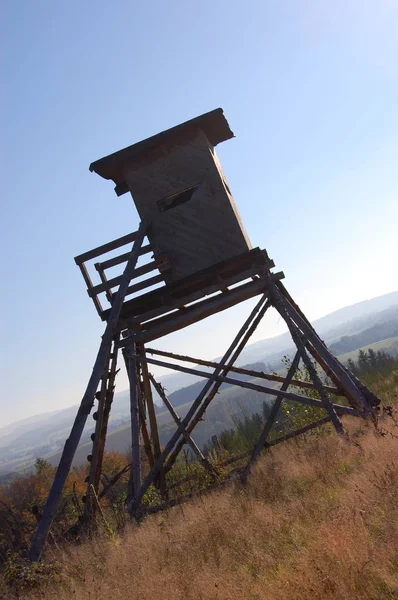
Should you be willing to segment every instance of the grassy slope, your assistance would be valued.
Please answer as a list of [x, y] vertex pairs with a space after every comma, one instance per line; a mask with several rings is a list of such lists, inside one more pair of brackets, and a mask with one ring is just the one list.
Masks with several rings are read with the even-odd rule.
[[[384, 600], [398, 598], [398, 442], [392, 435], [382, 436], [361, 421], [344, 421], [351, 434], [347, 439], [333, 434], [292, 441], [274, 448], [263, 456], [245, 488], [237, 483], [178, 508], [149, 518], [139, 527], [131, 525], [122, 538], [108, 539], [100, 537], [80, 545], [48, 550], [47, 561], [56, 559], [62, 566], [57, 583], [53, 580], [34, 593], [15, 596], [21, 598], [69, 598], [86, 599], [205, 600], [269, 600], [305, 600], [312, 598]], [[398, 370], [387, 376], [379, 376], [371, 381], [373, 389], [388, 403], [398, 399]], [[397, 429], [393, 422], [385, 420], [380, 424], [396, 435]]]

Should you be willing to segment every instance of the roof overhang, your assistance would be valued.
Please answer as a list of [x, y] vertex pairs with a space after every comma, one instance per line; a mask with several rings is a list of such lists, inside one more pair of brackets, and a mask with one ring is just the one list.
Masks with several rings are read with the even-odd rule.
[[218, 108], [146, 139], [91, 163], [89, 169], [104, 178], [113, 180], [116, 185], [124, 185], [124, 171], [126, 165], [136, 161], [140, 161], [144, 159], [149, 160], [154, 149], [159, 146], [170, 143], [175, 143], [191, 137], [199, 129], [203, 131], [210, 143], [214, 146], [235, 136], [234, 135], [224, 115], [222, 108]]

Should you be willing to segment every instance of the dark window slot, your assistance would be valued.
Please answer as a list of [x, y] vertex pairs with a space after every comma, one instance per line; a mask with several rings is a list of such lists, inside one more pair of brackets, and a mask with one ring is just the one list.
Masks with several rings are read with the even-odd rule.
[[176, 194], [170, 196], [158, 201], [157, 204], [160, 212], [164, 212], [173, 208], [189, 201], [192, 197], [197, 189], [198, 189], [199, 185], [194, 186]]

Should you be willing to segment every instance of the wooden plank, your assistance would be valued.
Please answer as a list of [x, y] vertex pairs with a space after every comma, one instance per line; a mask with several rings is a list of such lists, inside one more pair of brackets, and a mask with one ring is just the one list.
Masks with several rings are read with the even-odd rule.
[[265, 292], [265, 282], [259, 279], [240, 286], [226, 293], [221, 293], [214, 297], [206, 299], [178, 312], [164, 318], [160, 318], [151, 323], [146, 323], [142, 325], [142, 329], [138, 339], [144, 342], [152, 341], [167, 334], [181, 329], [206, 318], [211, 315], [215, 314], [260, 294]]
[[[108, 279], [100, 284], [92, 287], [88, 292], [89, 296], [92, 297], [98, 294], [112, 289], [120, 284], [123, 275], [120, 275], [110, 279]], [[155, 261], [142, 266], [135, 269], [132, 275], [132, 279], [139, 277], [152, 271], [158, 268]], [[97, 270], [100, 274], [103, 273], [103, 269], [101, 263], [97, 263], [95, 266]], [[140, 283], [145, 283], [145, 281], [151, 281], [148, 279]], [[163, 276], [160, 280], [163, 281]]]
[[[154, 460], [150, 465], [151, 469], [155, 461], [159, 459], [161, 453], [161, 449], [156, 414], [149, 377], [148, 366], [146, 362], [142, 362], [141, 365], [143, 386], [143, 390], [146, 402], [147, 410], [149, 419], [153, 449]], [[166, 498], [167, 494], [164, 469], [162, 468], [159, 473], [158, 481], [155, 482], [159, 488], [162, 498]], [[145, 348], [143, 344], [137, 343], [137, 349], [139, 353], [145, 355]]]
[[124, 467], [108, 481], [103, 482], [103, 488], [99, 494], [98, 495], [98, 499], [101, 500], [104, 496], [115, 483], [126, 473], [130, 470], [131, 466], [131, 464], [129, 464]]
[[[96, 264], [100, 264], [102, 269], [105, 270], [123, 263], [127, 261], [130, 253], [128, 252], [125, 253], [101, 262]], [[140, 249], [139, 256], [145, 255], [153, 250], [150, 244], [142, 246], [141, 251]]]
[[99, 477], [101, 470], [101, 464], [99, 464], [99, 448], [102, 442], [105, 444], [105, 439], [102, 439], [103, 434], [106, 435], [103, 426], [104, 418], [109, 365], [111, 348], [109, 348], [109, 353], [107, 359], [107, 363], [101, 380], [100, 397], [98, 402], [97, 413], [92, 451], [92, 457], [89, 470], [85, 504], [83, 512], [83, 519], [94, 522], [93, 518], [95, 507], [95, 503], [93, 503], [93, 497], [92, 490], [98, 492]]
[[127, 501], [129, 501], [135, 496], [141, 485], [141, 462], [140, 439], [140, 420], [138, 398], [137, 361], [126, 352], [128, 367], [128, 371], [130, 395], [131, 438], [132, 454], [132, 461], [127, 493]]
[[[144, 450], [145, 450], [150, 468], [154, 465], [154, 457], [151, 442], [146, 423], [146, 413], [143, 395], [143, 386], [139, 371], [139, 366], [136, 362], [136, 395], [138, 406], [139, 421], [142, 435]], [[128, 352], [127, 349], [123, 351], [127, 374], [129, 372]], [[131, 469], [133, 469], [133, 461], [131, 464]], [[132, 345], [138, 350], [137, 346]], [[139, 439], [138, 435], [138, 444], [140, 444]], [[131, 396], [131, 390], [130, 392], [130, 398]], [[142, 372], [142, 365], [141, 370]]]
[[75, 263], [78, 265], [82, 264], [82, 263], [97, 257], [108, 252], [116, 249], [128, 243], [134, 242], [137, 236], [137, 231], [131, 233], [116, 239], [79, 255], [75, 257]]
[[[149, 354], [161, 356], [191, 363], [197, 365], [208, 366], [213, 368], [217, 366], [217, 362], [200, 359], [197, 358], [159, 350], [151, 348], [146, 348], [146, 352]], [[270, 381], [282, 383], [286, 381], [287, 377], [280, 376], [263, 372], [256, 371], [240, 367], [230, 366], [229, 371], [236, 373]], [[289, 385], [306, 389], [316, 389], [313, 383], [296, 379], [292, 379]], [[337, 388], [325, 385], [324, 389], [328, 392], [336, 395], [345, 396], [344, 392]]]
[[[125, 302], [122, 313], [122, 318], [133, 317], [137, 323], [171, 311], [181, 306], [197, 300], [224, 288], [254, 276], [260, 272], [265, 266], [271, 262], [265, 252], [257, 248], [241, 256], [220, 263], [191, 276], [179, 282], [167, 285], [166, 289], [162, 288], [148, 293], [144, 296]], [[105, 310], [105, 319], [107, 314]]]
[[324, 389], [323, 385], [315, 368], [305, 349], [306, 337], [302, 334], [289, 314], [287, 307], [288, 303], [274, 283], [269, 283], [270, 290], [275, 308], [284, 319], [299, 353], [311, 378], [324, 405], [324, 407], [329, 414], [336, 431], [341, 434], [345, 433], [343, 425], [336, 412], [330, 399]]
[[[100, 266], [99, 264], [95, 265], [101, 279], [102, 283], [107, 283], [108, 281], [107, 277], [104, 271]], [[106, 297], [109, 303], [112, 304], [113, 296], [111, 289], [107, 289], [106, 293]]]
[[[282, 396], [286, 398], [302, 404], [323, 408], [325, 409], [325, 405], [322, 401], [313, 399], [306, 396], [272, 388], [223, 376], [217, 375], [214, 380], [227, 383], [235, 386], [257, 391], [274, 396]], [[145, 360], [150, 364], [209, 379], [213, 376], [207, 372], [157, 360], [146, 357], [137, 356], [137, 360]], [[366, 416], [366, 414], [350, 407], [346, 407], [338, 404], [333, 404], [334, 408], [344, 414], [351, 414], [355, 415]]]
[[149, 466], [151, 469], [154, 463], [154, 458], [151, 441], [148, 430], [147, 426], [146, 417], [146, 413], [143, 396], [142, 389], [142, 381], [139, 381], [138, 390], [138, 399], [139, 411], [141, 430], [143, 442], [144, 449], [147, 456]]
[[40, 522], [32, 540], [28, 555], [30, 560], [37, 561], [40, 557], [56, 510], [78, 445], [87, 419], [92, 407], [94, 397], [105, 368], [108, 354], [119, 318], [125, 294], [130, 281], [131, 273], [135, 268], [138, 257], [138, 253], [146, 233], [148, 225], [144, 220], [140, 225], [119, 289], [115, 297], [105, 330], [90, 378], [79, 408], [69, 437], [66, 441], [50, 492]]
[[[328, 366], [335, 374], [339, 380], [340, 384], [346, 395], [356, 407], [365, 410], [369, 410], [368, 404], [365, 398], [339, 362], [333, 355], [316, 333], [314, 329], [306, 321], [289, 301], [285, 296], [286, 300], [284, 305], [289, 315], [306, 337]], [[275, 286], [277, 293], [281, 294], [279, 287]]]
[[99, 484], [102, 471], [103, 457], [105, 449], [106, 436], [108, 425], [112, 402], [113, 402], [115, 385], [115, 379], [118, 372], [117, 368], [118, 352], [117, 343], [118, 335], [114, 342], [111, 353], [111, 362], [109, 376], [107, 383], [106, 392], [104, 412], [102, 425], [102, 429], [98, 446], [98, 457], [97, 462], [98, 466], [97, 471], [95, 476], [94, 487], [97, 493], [98, 493]]
[[[93, 287], [92, 281], [90, 276], [86, 267], [82, 262], [79, 266], [81, 272], [87, 287], [87, 291]], [[93, 296], [92, 299], [96, 308], [97, 312], [102, 319], [103, 317], [103, 309], [101, 304], [100, 301], [97, 296]]]
[[140, 291], [148, 287], [150, 287], [159, 283], [164, 283], [164, 277], [161, 273], [152, 277], [146, 279], [138, 283], [132, 285], [128, 287], [126, 294], [127, 295], [132, 294], [138, 291]]
[[[350, 371], [336, 359], [341, 368], [343, 368], [346, 373], [355, 384], [372, 407], [376, 407], [380, 404], [381, 400], [368, 388]], [[335, 384], [341, 387], [340, 381], [329, 367], [312, 346], [308, 343], [306, 347], [310, 353], [321, 366], [325, 372]], [[320, 339], [313, 327], [299, 307], [292, 298], [281, 281], [279, 281], [276, 285], [283, 295], [287, 298], [289, 302], [304, 320], [314, 333]], [[350, 398], [353, 405], [358, 406], [357, 400]]]

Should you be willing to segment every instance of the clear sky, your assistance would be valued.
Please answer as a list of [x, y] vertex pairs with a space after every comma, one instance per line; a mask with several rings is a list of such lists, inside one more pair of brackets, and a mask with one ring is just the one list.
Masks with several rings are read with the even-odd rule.
[[[1, 357], [0, 425], [37, 413], [62, 408], [79, 402], [91, 370], [103, 329], [73, 259], [75, 255], [135, 229], [139, 223], [130, 197], [115, 197], [112, 184], [89, 172], [89, 163], [103, 156], [221, 105], [237, 138], [218, 146], [218, 155], [253, 245], [263, 246], [286, 276], [285, 284], [311, 319], [346, 305], [398, 289], [397, 262], [398, 199], [398, 5], [395, 1], [213, 0], [126, 1], [27, 1], [2, 3], [2, 116]], [[208, 358], [220, 355], [248, 312], [248, 306], [241, 306], [162, 341], [156, 345]], [[253, 341], [279, 333], [282, 325], [275, 316], [260, 327]], [[126, 389], [125, 376], [119, 376], [118, 390]]]

